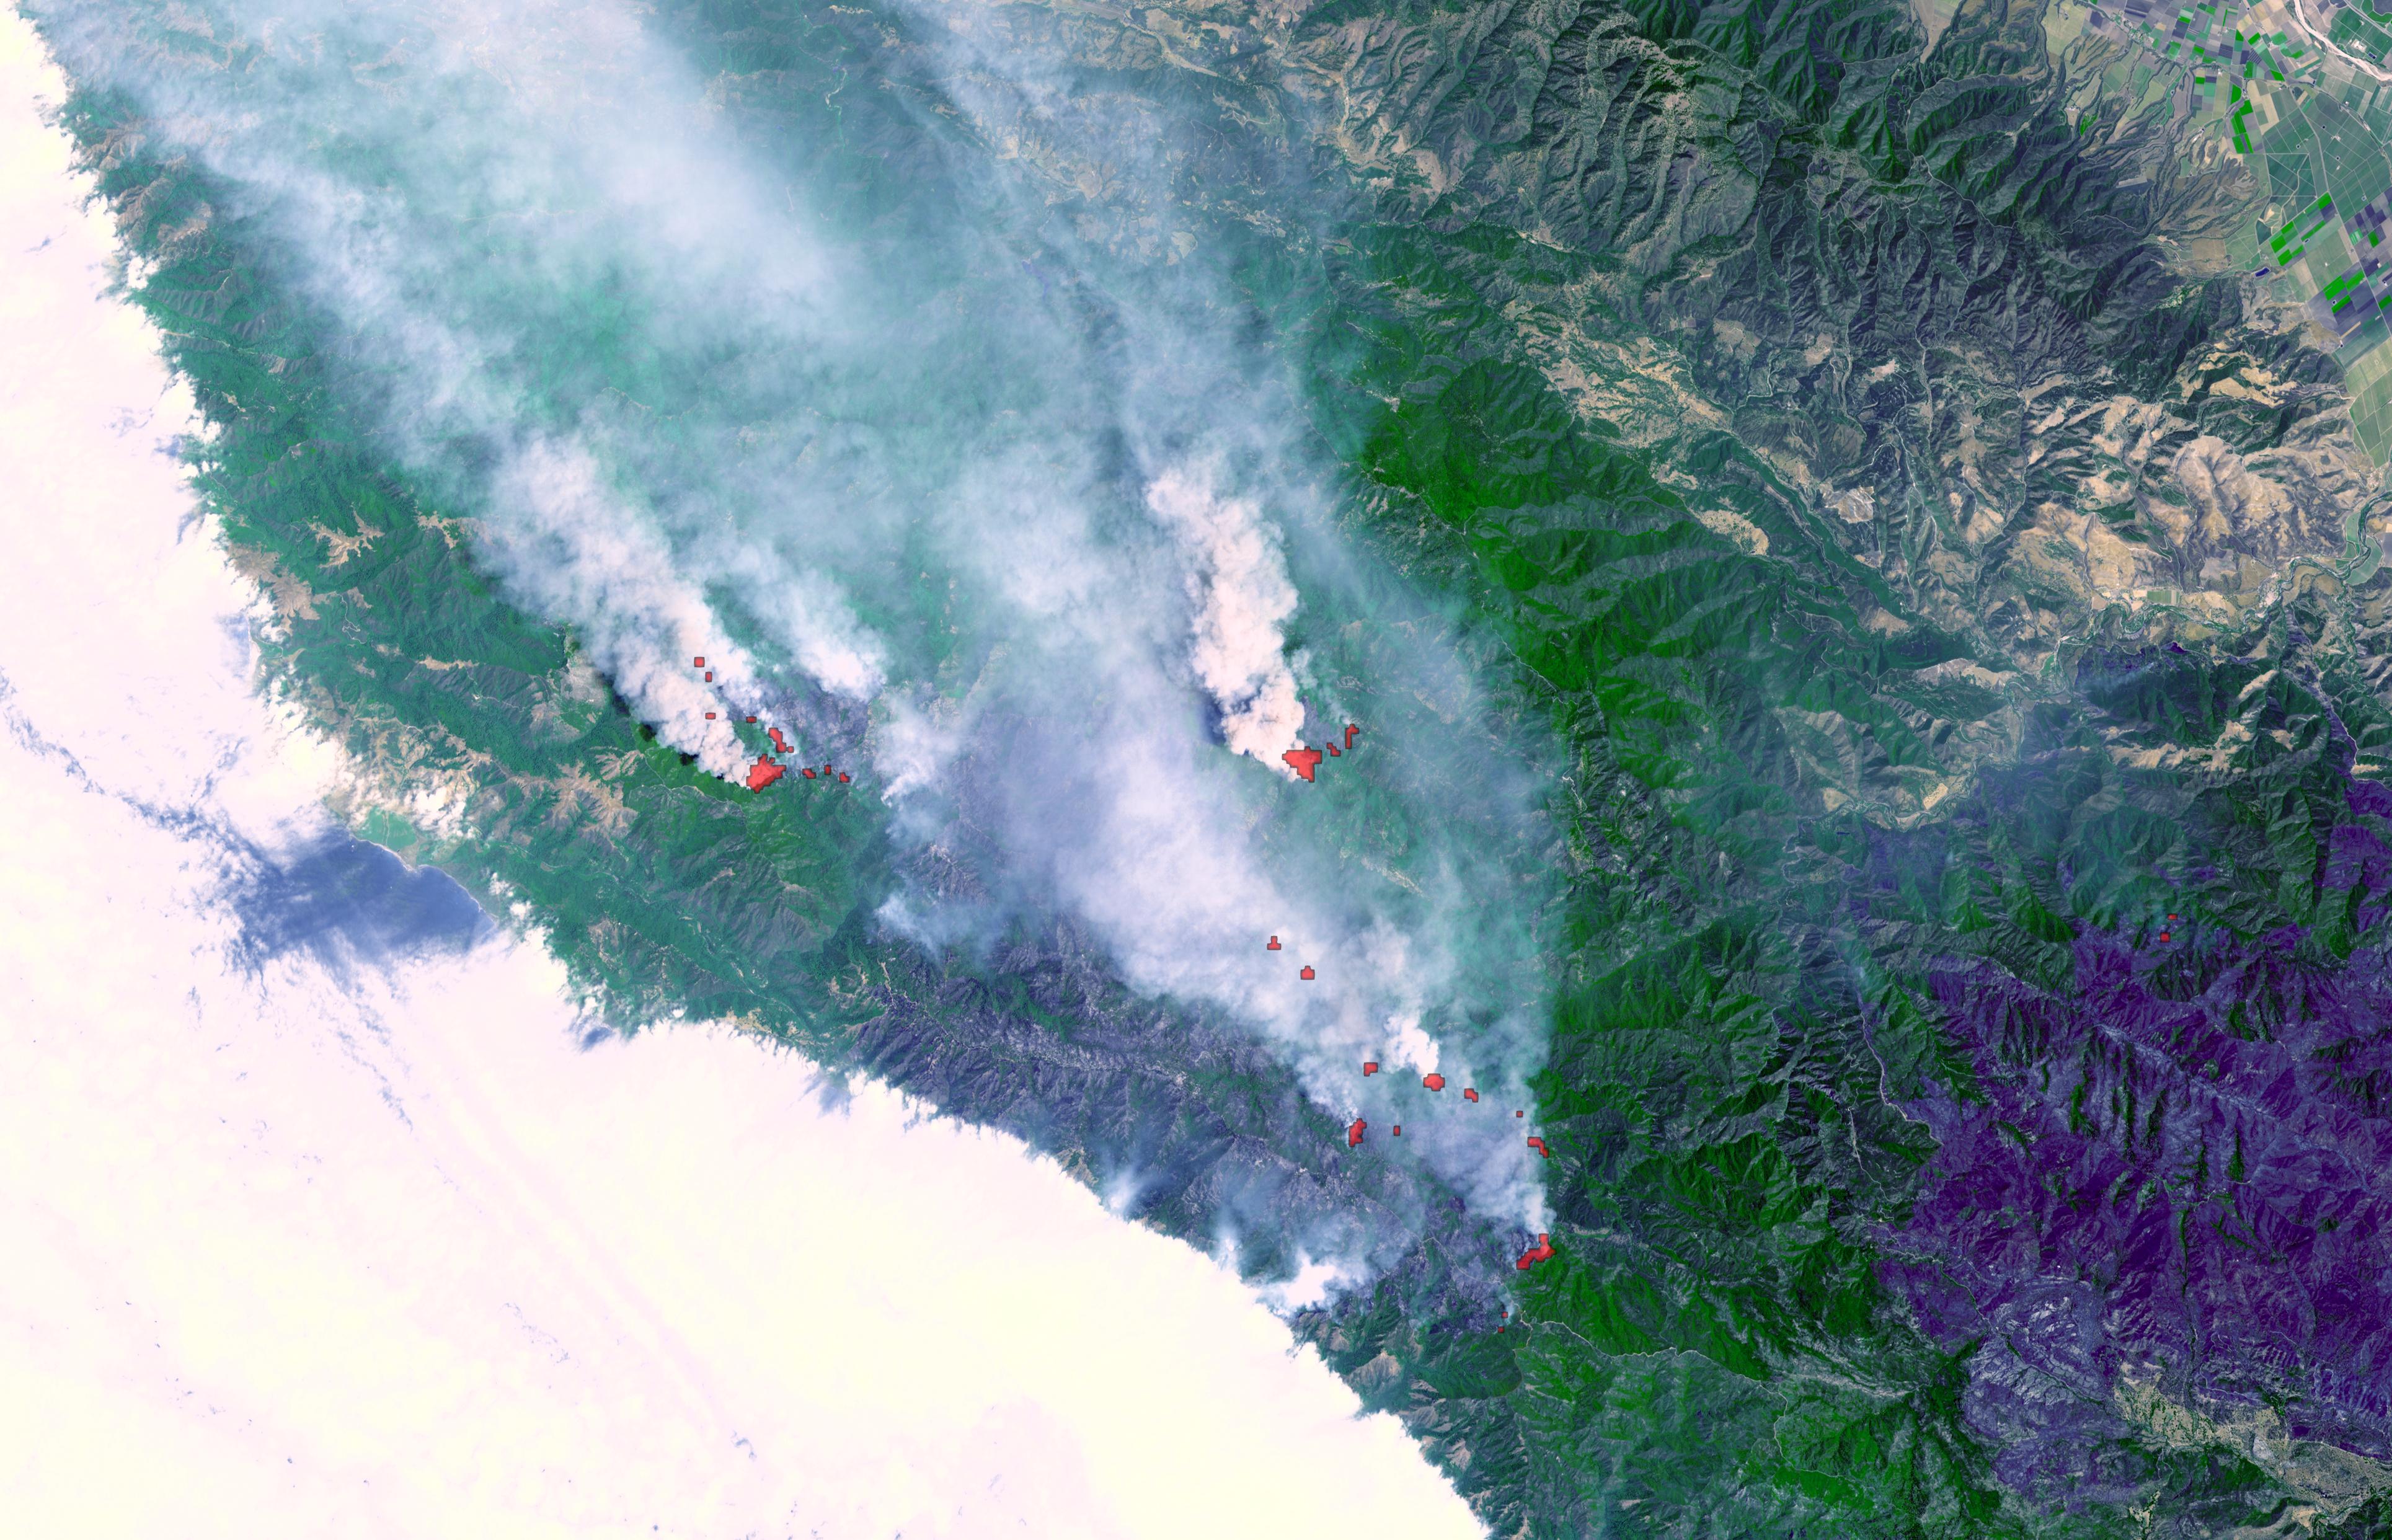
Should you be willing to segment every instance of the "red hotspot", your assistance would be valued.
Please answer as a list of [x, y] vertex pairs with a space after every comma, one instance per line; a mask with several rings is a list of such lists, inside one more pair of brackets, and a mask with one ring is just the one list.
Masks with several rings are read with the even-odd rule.
[[784, 737], [781, 730], [777, 726], [768, 729], [768, 733], [777, 751], [785, 755], [790, 754], [792, 751]]
[[1309, 965], [1306, 965], [1300, 971], [1299, 978], [1309, 981], [1315, 978], [1315, 970]]
[[768, 755], [763, 755], [750, 767], [746, 777], [746, 785], [753, 792], [760, 792], [786, 774], [785, 769]]
[[1283, 761], [1292, 768], [1300, 778], [1308, 783], [1315, 780], [1314, 771], [1324, 757], [1320, 750], [1305, 747], [1285, 751], [1282, 755]]
[[1465, 1087], [1462, 1092], [1464, 1099], [1475, 1104], [1479, 1100], [1478, 1094], [1474, 1088]]
[[1542, 1157], [1551, 1159], [1551, 1153], [1544, 1141], [1540, 1136], [1528, 1136], [1527, 1143], [1529, 1147], [1534, 1149]]
[[1363, 1061], [1363, 1072], [1366, 1077], [1376, 1073], [1380, 1068], [1376, 1061]]
[[1425, 1088], [1433, 1092], [1441, 1092], [1447, 1082], [1441, 1074], [1431, 1072], [1424, 1076], [1423, 1083]]
[[1281, 944], [1277, 937], [1273, 935], [1268, 939], [1266, 950], [1274, 951], [1281, 950]]
[[1538, 1233], [1538, 1245], [1525, 1251], [1517, 1261], [1516, 1267], [1523, 1272], [1528, 1270], [1534, 1263], [1551, 1259], [1556, 1253], [1550, 1242], [1549, 1233]]
[[1362, 1142], [1367, 1124], [1365, 1120], [1358, 1118], [1349, 1126], [1348, 1138], [1349, 1148], [1358, 1146]]

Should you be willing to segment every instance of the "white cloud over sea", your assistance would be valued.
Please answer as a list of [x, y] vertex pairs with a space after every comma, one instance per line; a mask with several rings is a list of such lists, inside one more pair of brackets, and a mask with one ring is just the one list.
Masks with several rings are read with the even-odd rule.
[[[1358, 541], [1280, 349], [1242, 291], [1230, 232], [1158, 265], [1101, 250], [997, 147], [1024, 136], [1144, 178], [1161, 148], [1207, 131], [1077, 89], [1068, 59], [922, 16], [854, 54], [856, 121], [757, 109], [691, 18], [618, 1], [24, 0], [72, 70], [124, 107], [126, 142], [195, 168], [215, 228], [306, 324], [327, 396], [420, 501], [469, 528], [474, 559], [522, 609], [565, 627], [636, 716], [719, 776], [745, 772], [738, 718], [784, 728], [801, 757], [858, 765], [893, 835], [885, 928], [950, 960], [1018, 934], [1086, 938], [1136, 992], [1255, 1033], [1330, 1119], [1394, 1115], [1397, 1093], [1359, 1066], [1402, 1048], [1522, 1106], [1546, 1051], [1545, 975], [1537, 924], [1553, 893], [1540, 733], [1492, 708], [1462, 619]], [[1543, 1166], [1514, 1132], [1462, 1105], [1414, 1106], [1402, 1156], [1464, 1199], [1499, 1276], [1516, 1234], [1549, 1224]], [[1381, 1209], [1364, 1249], [1374, 1266], [1398, 1256], [1444, 1210]], [[1367, 736], [1306, 785], [1280, 760], [1302, 739], [1324, 753], [1349, 720]]]
[[534, 945], [473, 930], [436, 877], [390, 873], [326, 903], [326, 864], [353, 860], [317, 808], [335, 760], [252, 691], [244, 590], [198, 522], [166, 443], [188, 421], [138, 318], [101, 291], [110, 239], [32, 103], [61, 88], [13, 16], [0, 34], [0, 1232], [12, 1237], [0, 1299], [0, 1482], [13, 1532], [47, 1536], [597, 1535], [1469, 1535], [1478, 1528], [1389, 1417], [1372, 1417], [1216, 1262], [1129, 1223], [1017, 1142], [938, 1120], [870, 1083], [829, 1098], [811, 1066], [732, 1032], [691, 1027], [585, 1042], [555, 965]]

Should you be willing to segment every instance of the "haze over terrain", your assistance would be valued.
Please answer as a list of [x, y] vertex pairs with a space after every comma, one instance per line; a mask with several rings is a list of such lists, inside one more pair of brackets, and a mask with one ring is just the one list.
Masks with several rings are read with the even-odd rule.
[[178, 443], [204, 531], [257, 599], [255, 676], [267, 700], [336, 755], [328, 816], [543, 942], [577, 1012], [646, 1055], [709, 1020], [1041, 1153], [1095, 1202], [1244, 1280], [1371, 1411], [1391, 1414], [1483, 1526], [1501, 1534], [2372, 1535], [2392, 1508], [2386, 891], [2392, 888], [2392, 577], [2386, 577], [2392, 123], [2372, 15], [1994, 0], [1227, 6], [718, 1], [513, 6], [28, 4], [72, 85], [58, 120], [116, 226], [124, 285], [203, 424]]
[[1052, 1164], [862, 1078], [826, 1073], [729, 1027], [680, 1025], [625, 1038], [583, 1016], [540, 942], [505, 935], [452, 882], [357, 842], [324, 818], [319, 798], [349, 770], [284, 706], [253, 696], [251, 628], [264, 614], [199, 518], [172, 445], [196, 426], [144, 317], [105, 288], [112, 232], [36, 108], [64, 86], [13, 17], [0, 37], [0, 249], [8, 252], [0, 317], [0, 548], [15, 583], [0, 624], [0, 990], [6, 993], [0, 1211], [18, 1245], [0, 1289], [0, 1377], [11, 1386], [1, 1478], [14, 1526], [53, 1536], [411, 1534], [1202, 1535], [1250, 1528], [1258, 1503], [1280, 1523], [1316, 1529], [1364, 1512], [1382, 1534], [1482, 1533], [1389, 1418], [1372, 1417], [1232, 1276], [1193, 1251], [1121, 1222]]

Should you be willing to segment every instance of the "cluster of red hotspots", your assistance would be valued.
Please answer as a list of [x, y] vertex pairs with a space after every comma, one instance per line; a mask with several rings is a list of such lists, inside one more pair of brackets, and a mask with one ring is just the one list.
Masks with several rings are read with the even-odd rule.
[[[784, 777], [788, 768], [774, 760], [771, 752], [764, 752], [748, 769], [744, 783], [752, 792], [760, 792]], [[850, 783], [852, 777], [846, 772], [836, 771], [833, 765], [827, 762], [818, 770], [808, 767], [798, 767], [802, 778]], [[775, 751], [786, 757], [794, 753], [777, 726], [766, 730]], [[694, 667], [702, 672], [705, 682], [713, 682], [713, 673], [706, 668], [704, 656], [694, 656]], [[748, 725], [758, 724], [759, 718], [749, 714], [744, 719]], [[716, 720], [719, 713], [710, 711], [704, 713], [707, 720]]]
[[[1523, 1272], [1537, 1262], [1550, 1259], [1554, 1253], [1548, 1234], [1540, 1233], [1538, 1237], [1538, 1245], [1525, 1252], [1516, 1263]], [[1363, 1141], [1369, 1125], [1366, 1119], [1358, 1117], [1350, 1123], [1347, 1132], [1349, 1149], [1358, 1146]], [[1441, 1093], [1449, 1083], [1444, 1076], [1432, 1070], [1422, 1077], [1423, 1088], [1433, 1093]], [[1551, 1150], [1540, 1136], [1528, 1135], [1526, 1144], [1544, 1158], [1551, 1159]], [[1375, 1075], [1382, 1068], [1377, 1060], [1364, 1060], [1361, 1068], [1365, 1077]], [[1481, 1100], [1475, 1087], [1462, 1087], [1462, 1098], [1475, 1105]], [[1268, 950], [1280, 950], [1280, 944], [1274, 935], [1268, 942]], [[1391, 1125], [1391, 1136], [1401, 1136], [1401, 1124]], [[1525, 1109], [1514, 1109], [1514, 1119], [1525, 1119]], [[1308, 967], [1303, 970], [1303, 977], [1312, 978], [1313, 971]]]
[[[1358, 1118], [1348, 1128], [1349, 1149], [1361, 1144], [1368, 1124], [1365, 1119]], [[1442, 1092], [1448, 1084], [1446, 1078], [1435, 1071], [1423, 1075], [1422, 1085], [1430, 1092]], [[1546, 1158], [1551, 1158], [1551, 1152], [1540, 1136], [1529, 1135], [1527, 1140], [1527, 1145]], [[1361, 1069], [1365, 1077], [1375, 1075], [1382, 1068], [1377, 1060], [1364, 1060]], [[1475, 1105], [1480, 1101], [1479, 1094], [1472, 1086], [1462, 1089], [1462, 1098]], [[1401, 1125], [1396, 1124], [1391, 1131], [1393, 1136], [1400, 1136]], [[1515, 1109], [1514, 1118], [1525, 1118], [1525, 1109]]]
[[[1362, 1142], [1368, 1125], [1365, 1119], [1357, 1118], [1348, 1128], [1348, 1148], [1358, 1146]], [[1528, 1135], [1526, 1141], [1528, 1146], [1548, 1159], [1552, 1158], [1550, 1149], [1541, 1136]], [[1442, 1090], [1446, 1083], [1444, 1077], [1434, 1072], [1423, 1077], [1424, 1088], [1434, 1092]], [[1380, 1068], [1376, 1061], [1364, 1061], [1363, 1071], [1366, 1076], [1375, 1074]], [[1475, 1104], [1480, 1099], [1474, 1088], [1463, 1088], [1463, 1098]], [[1401, 1124], [1394, 1124], [1391, 1129], [1392, 1136], [1401, 1136]], [[1514, 1118], [1525, 1118], [1525, 1110], [1515, 1109]]]
[[[1315, 980], [1316, 976], [1314, 968], [1310, 964], [1306, 964], [1299, 970], [1299, 977], [1306, 981]], [[1268, 938], [1266, 950], [1272, 951], [1283, 950], [1278, 936], [1274, 935]]]
[[[1303, 780], [1309, 783], [1315, 780], [1315, 771], [1324, 759], [1323, 750], [1304, 746], [1282, 753], [1282, 760]], [[1358, 726], [1348, 723], [1344, 730], [1344, 749], [1349, 752], [1359, 731]], [[1325, 744], [1327, 757], [1337, 757], [1342, 754], [1338, 744], [1332, 740]]]
[[[1310, 783], [1325, 757], [1341, 757], [1342, 751], [1350, 751], [1359, 728], [1349, 722], [1344, 730], [1343, 750], [1334, 740], [1325, 744], [1325, 752], [1306, 746], [1285, 751], [1281, 758], [1301, 779]], [[1548, 1234], [1539, 1233], [1537, 1245], [1525, 1252], [1515, 1263], [1522, 1272], [1555, 1255]], [[1347, 1130], [1349, 1150], [1362, 1144], [1368, 1126], [1367, 1119], [1357, 1117]], [[1448, 1082], [1443, 1075], [1432, 1071], [1424, 1075], [1422, 1084], [1429, 1092], [1441, 1093]], [[1526, 1143], [1542, 1158], [1551, 1159], [1551, 1152], [1541, 1137], [1530, 1134]], [[1475, 1106], [1481, 1098], [1474, 1087], [1463, 1087], [1461, 1095]], [[1299, 977], [1308, 982], [1316, 978], [1315, 969], [1307, 964], [1300, 968]], [[1378, 1073], [1378, 1061], [1365, 1061], [1362, 1067], [1365, 1077]], [[1267, 951], [1283, 951], [1280, 938], [1274, 934], [1268, 938]], [[1400, 1137], [1401, 1124], [1393, 1124], [1390, 1134]], [[1514, 1118], [1526, 1118], [1524, 1109], [1515, 1109]]]

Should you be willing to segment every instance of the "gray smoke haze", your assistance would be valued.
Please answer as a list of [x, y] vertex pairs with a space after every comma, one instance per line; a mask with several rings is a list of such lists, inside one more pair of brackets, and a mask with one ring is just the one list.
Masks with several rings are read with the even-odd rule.
[[[141, 102], [150, 135], [202, 162], [275, 243], [280, 276], [333, 317], [348, 347], [345, 385], [426, 487], [477, 524], [477, 552], [526, 607], [575, 627], [591, 659], [661, 737], [728, 776], [747, 758], [722, 707], [791, 728], [800, 759], [865, 754], [901, 846], [939, 855], [943, 879], [906, 885], [882, 919], [927, 946], [972, 943], [1021, 916], [1060, 912], [1092, 929], [1134, 988], [1229, 1012], [1274, 1044], [1321, 1106], [1384, 1127], [1404, 1068], [1477, 1085], [1489, 1110], [1408, 1101], [1406, 1145], [1488, 1213], [1544, 1224], [1540, 1180], [1510, 1117], [1543, 1053], [1543, 987], [1530, 919], [1545, 889], [1536, 775], [1503, 746], [1450, 623], [1338, 534], [1334, 479], [1308, 461], [1293, 401], [1265, 344], [1247, 341], [1192, 223], [1121, 245], [1054, 228], [1020, 161], [1024, 134], [1168, 201], [1170, 125], [1131, 103], [1079, 100], [1057, 66], [975, 43], [973, 6], [914, 14], [944, 98], [916, 115], [917, 159], [901, 168], [826, 148], [823, 124], [790, 124], [781, 145], [736, 133], [720, 93], [630, 6], [255, 2], [165, 10], [67, 3], [34, 6], [67, 67]], [[876, 222], [836, 212], [824, 168], [844, 163], [903, 200]], [[864, 704], [871, 725], [860, 744], [804, 741], [808, 695]], [[1358, 722], [1358, 752], [1298, 784], [1280, 753], [1336, 735]]]

